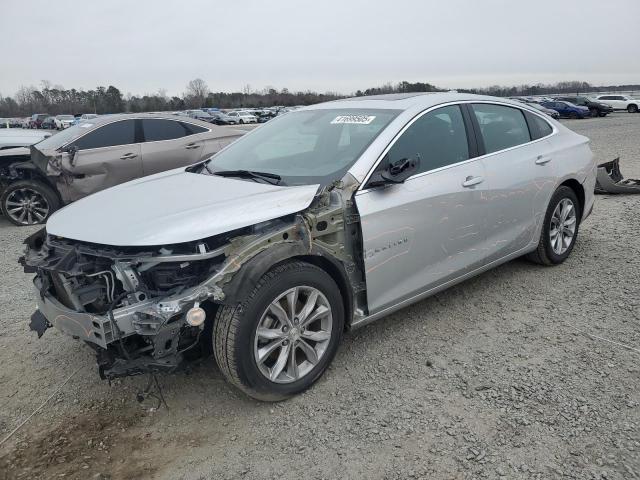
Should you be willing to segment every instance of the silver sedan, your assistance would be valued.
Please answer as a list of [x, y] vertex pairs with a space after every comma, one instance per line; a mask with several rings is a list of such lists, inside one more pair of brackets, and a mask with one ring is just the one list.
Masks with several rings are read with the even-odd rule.
[[38, 311], [32, 316], [31, 327], [41, 335], [50, 325], [92, 344], [98, 353], [101, 375], [106, 378], [163, 370], [173, 371], [188, 361], [200, 345], [202, 352], [212, 350], [223, 374], [232, 383], [255, 398], [272, 401], [287, 398], [308, 388], [320, 377], [334, 357], [344, 331], [361, 326], [521, 255], [546, 266], [563, 263], [573, 250], [581, 223], [593, 210], [596, 165], [587, 140], [534, 108], [503, 99], [454, 93], [412, 94], [357, 98], [321, 104], [287, 113], [248, 133], [207, 161], [120, 185], [81, 200], [51, 216], [45, 231], [27, 240], [29, 247], [22, 261], [27, 272], [36, 272]]

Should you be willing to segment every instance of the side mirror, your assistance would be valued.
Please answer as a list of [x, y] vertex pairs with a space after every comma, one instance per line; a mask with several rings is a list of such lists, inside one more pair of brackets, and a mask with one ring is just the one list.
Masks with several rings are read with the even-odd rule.
[[64, 148], [63, 151], [64, 152], [68, 153], [70, 158], [70, 165], [74, 167], [76, 154], [79, 150], [77, 146], [73, 144], [71, 144]]
[[419, 157], [417, 158], [403, 158], [391, 163], [389, 163], [385, 169], [375, 173], [373, 175], [367, 185], [372, 187], [387, 184], [397, 184], [402, 183], [419, 171], [420, 163]]

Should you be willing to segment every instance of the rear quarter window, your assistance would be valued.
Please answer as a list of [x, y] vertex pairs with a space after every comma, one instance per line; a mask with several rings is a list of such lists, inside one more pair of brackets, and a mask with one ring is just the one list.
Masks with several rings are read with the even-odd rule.
[[525, 116], [528, 124], [532, 140], [536, 140], [547, 136], [553, 133], [553, 128], [546, 120], [535, 114], [529, 112], [525, 112]]

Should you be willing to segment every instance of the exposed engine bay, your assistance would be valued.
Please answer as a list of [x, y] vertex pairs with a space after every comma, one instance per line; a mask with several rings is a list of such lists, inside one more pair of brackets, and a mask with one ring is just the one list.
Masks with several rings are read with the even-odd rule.
[[51, 326], [84, 341], [96, 351], [100, 376], [109, 379], [124, 376], [174, 370], [210, 351], [212, 324], [217, 305], [236, 303], [249, 293], [262, 274], [279, 262], [298, 257], [322, 264], [333, 272], [345, 298], [345, 304], [351, 307], [348, 318], [366, 315], [366, 304], [359, 219], [351, 198], [356, 183], [345, 184], [344, 180], [321, 189], [310, 206], [304, 211], [211, 237], [186, 243], [148, 247], [117, 247], [77, 241], [50, 235], [43, 229], [27, 238], [25, 255], [19, 259], [26, 273], [35, 273], [34, 284], [38, 292], [38, 309], [32, 316], [30, 327], [40, 336]]

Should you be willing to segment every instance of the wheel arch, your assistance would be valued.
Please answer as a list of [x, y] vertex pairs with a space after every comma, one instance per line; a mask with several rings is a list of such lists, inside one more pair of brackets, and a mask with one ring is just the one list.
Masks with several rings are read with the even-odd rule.
[[580, 222], [582, 218], [582, 214], [584, 210], [586, 198], [585, 191], [583, 185], [575, 179], [571, 178], [561, 183], [558, 188], [562, 186], [566, 186], [572, 189], [576, 195], [580, 204], [580, 215], [578, 215], [578, 222]]
[[353, 315], [353, 289], [349, 281], [345, 267], [339, 260], [314, 249], [310, 253], [307, 246], [298, 242], [289, 242], [276, 245], [256, 255], [246, 262], [223, 288], [225, 296], [223, 304], [235, 304], [241, 302], [256, 286], [261, 277], [272, 269], [283, 263], [293, 261], [302, 261], [316, 266], [324, 271], [334, 280], [340, 291], [345, 311], [345, 327], [350, 326]]

